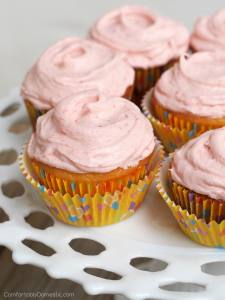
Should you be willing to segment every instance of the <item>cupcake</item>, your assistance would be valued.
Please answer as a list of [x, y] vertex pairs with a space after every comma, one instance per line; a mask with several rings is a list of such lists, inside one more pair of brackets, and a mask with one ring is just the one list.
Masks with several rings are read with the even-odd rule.
[[25, 101], [33, 126], [35, 127], [37, 117], [43, 114], [54, 107], [60, 101], [76, 93], [92, 89], [98, 89], [99, 94], [104, 94], [109, 96], [122, 97], [130, 99], [132, 95], [134, 79], [134, 71], [124, 60], [122, 56], [117, 54], [110, 49], [90, 40], [75, 37], [71, 37], [58, 42], [46, 50], [27, 74], [22, 85], [21, 93]]
[[183, 25], [168, 18], [158, 16], [145, 7], [130, 5], [114, 10], [108, 13], [98, 20], [93, 26], [90, 31], [91, 38], [119, 52], [124, 54], [127, 61], [135, 70], [135, 91], [137, 98], [144, 94], [149, 88], [153, 86], [162, 73], [178, 59], [180, 55], [188, 50], [189, 36], [187, 29]]
[[205, 245], [220, 247], [225, 247], [224, 233], [225, 217], [225, 180], [224, 176], [225, 170], [225, 127], [209, 131], [194, 139], [193, 139], [176, 151], [169, 161], [166, 168], [161, 170], [160, 182], [157, 186], [166, 202], [172, 211], [183, 231], [194, 240]]
[[145, 111], [151, 115], [150, 118], [157, 134], [160, 138], [168, 151], [172, 151], [189, 140], [208, 130], [225, 126], [225, 54], [217, 52], [198, 52], [189, 57], [187, 56], [182, 56], [177, 64], [169, 70], [164, 73], [157, 83], [154, 89], [146, 97], [143, 102]]
[[92, 91], [80, 93], [61, 102], [43, 116], [38, 118], [36, 131], [32, 136], [25, 150], [25, 155], [20, 159], [23, 172], [33, 185], [40, 189], [42, 193], [42, 197], [53, 214], [64, 222], [78, 226], [100, 226], [115, 223], [133, 214], [143, 200], [148, 187], [158, 166], [162, 152], [154, 137], [152, 128], [149, 122], [141, 113], [138, 107], [127, 99], [116, 97], [100, 97]]
[[224, 40], [225, 32], [225, 25], [224, 27], [225, 19], [225, 9], [222, 9], [211, 16], [207, 16], [199, 18], [195, 25], [190, 41], [191, 47], [194, 52], [201, 51], [225, 51], [225, 38]]

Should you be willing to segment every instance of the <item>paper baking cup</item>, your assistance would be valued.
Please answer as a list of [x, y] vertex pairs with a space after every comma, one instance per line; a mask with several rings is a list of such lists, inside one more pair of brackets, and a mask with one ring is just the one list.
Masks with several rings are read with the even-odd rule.
[[35, 190], [39, 193], [40, 197], [45, 203], [52, 214], [54, 216], [65, 223], [75, 226], [81, 227], [92, 226], [104, 226], [119, 222], [133, 215], [143, 201], [148, 188], [154, 177], [158, 169], [163, 157], [163, 151], [161, 146], [158, 146], [157, 156], [154, 169], [150, 170], [143, 180], [139, 180], [137, 184], [130, 183], [129, 185], [124, 187], [123, 190], [112, 193], [106, 192], [104, 195], [97, 192], [92, 196], [88, 193], [82, 196], [75, 194], [72, 197], [69, 193], [63, 194], [60, 192], [55, 192], [51, 189], [48, 189], [37, 181], [35, 179], [26, 158], [25, 149], [23, 149], [23, 153], [19, 157], [19, 163], [21, 171], [27, 180]]
[[197, 136], [209, 130], [225, 126], [225, 118], [217, 119], [210, 118], [194, 117], [185, 118], [180, 114], [170, 112], [166, 110], [155, 101], [152, 101], [152, 109], [156, 118], [165, 124], [171, 126], [169, 127], [177, 128], [180, 130], [186, 130], [189, 132], [193, 135]]
[[40, 110], [34, 107], [34, 105], [28, 100], [24, 100], [25, 105], [31, 122], [31, 124], [33, 128], [34, 131], [36, 127], [36, 123], [38, 118], [39, 117], [43, 115], [48, 111], [44, 110]]
[[197, 131], [197, 127], [193, 124], [193, 126], [188, 129], [181, 129], [178, 127], [171, 127], [171, 126], [164, 123], [155, 118], [151, 109], [151, 102], [153, 90], [152, 88], [149, 92], [147, 92], [142, 101], [141, 105], [143, 113], [145, 114], [150, 121], [153, 127], [155, 134], [162, 143], [165, 148], [167, 152], [174, 152], [174, 150], [180, 147], [193, 138], [198, 136], [202, 133], [201, 131]]
[[[203, 209], [201, 209], [201, 212], [195, 211], [197, 213], [189, 213], [187, 209], [182, 209], [182, 207], [175, 202], [179, 200], [174, 199], [171, 185], [171, 181], [168, 175], [168, 172], [171, 161], [172, 155], [163, 162], [163, 163], [159, 173], [157, 177], [157, 183], [156, 187], [172, 213], [179, 225], [182, 231], [190, 238], [194, 241], [200, 244], [207, 246], [221, 248], [225, 248], [225, 220], [219, 217], [220, 213], [216, 207], [211, 207], [210, 217], [209, 218], [207, 210], [208, 208], [208, 204], [202, 205]], [[179, 203], [190, 201], [190, 199], [187, 199], [188, 195], [181, 193]], [[204, 214], [204, 208], [206, 209]], [[205, 213], [207, 217], [204, 216]], [[195, 208], [198, 210], [198, 207]]]
[[199, 218], [204, 219], [207, 223], [214, 220], [219, 223], [223, 220], [225, 220], [225, 201], [215, 200], [203, 195], [201, 195], [191, 191], [172, 181], [171, 182], [171, 187], [173, 195], [174, 202], [178, 205], [181, 206], [182, 209], [186, 209], [190, 214], [194, 214]]
[[140, 68], [135, 68], [135, 82], [134, 87], [135, 85], [134, 92], [136, 97], [140, 96], [141, 97], [151, 88], [152, 88], [160, 77], [162, 73], [174, 65], [175, 61], [174, 60], [169, 62], [166, 65], [162, 66], [155, 67], [146, 69]]
[[158, 144], [150, 157], [147, 163], [136, 168], [135, 168], [133, 172], [127, 175], [116, 179], [106, 180], [98, 182], [88, 182], [82, 181], [70, 180], [66, 179], [62, 177], [58, 177], [54, 174], [54, 170], [50, 169], [43, 169], [39, 162], [33, 161], [30, 162], [35, 175], [41, 185], [44, 185], [47, 189], [51, 189], [54, 193], [58, 191], [64, 194], [68, 193], [72, 196], [78, 194], [81, 196], [88, 194], [92, 196], [96, 193], [105, 194], [106, 192], [113, 193], [116, 191], [123, 191], [124, 187], [129, 186], [134, 183], [135, 185], [139, 180], [143, 180], [149, 173], [154, 171], [158, 163], [159, 147], [162, 147]]

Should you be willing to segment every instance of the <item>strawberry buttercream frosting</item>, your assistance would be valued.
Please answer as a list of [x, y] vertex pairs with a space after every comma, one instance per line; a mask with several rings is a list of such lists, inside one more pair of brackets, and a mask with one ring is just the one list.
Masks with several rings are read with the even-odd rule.
[[200, 17], [197, 21], [194, 28], [193, 32], [191, 36], [191, 44], [192, 48], [196, 51], [225, 51], [225, 9], [222, 9], [217, 12], [211, 16]]
[[47, 110], [52, 108], [60, 101], [76, 93], [92, 89], [98, 89], [99, 93], [111, 96], [123, 96], [129, 86], [133, 86], [134, 76], [134, 71], [125, 61], [122, 55], [117, 54], [112, 50], [91, 40], [72, 37], [58, 42], [45, 51], [27, 74], [22, 85], [22, 96], [33, 103], [36, 108]]
[[220, 118], [225, 116], [225, 53], [219, 52], [199, 52], [189, 56], [182, 56], [179, 62], [170, 69], [165, 72], [164, 73], [157, 83], [154, 89], [153, 95], [159, 104], [170, 111], [185, 113], [189, 113], [197, 116], [215, 118]]
[[189, 39], [189, 34], [186, 28], [181, 24], [168, 18], [162, 17], [155, 14], [147, 8], [139, 6], [132, 5], [128, 6], [125, 6], [107, 13], [94, 24], [90, 31], [90, 36], [97, 41], [121, 53], [124, 53], [129, 64], [134, 67], [146, 68], [163, 65], [169, 62], [169, 61], [177, 58], [188, 49]]
[[172, 179], [179, 184], [193, 191], [210, 197], [219, 200], [225, 200], [225, 127], [209, 131], [190, 141], [175, 152], [172, 163], [171, 172]]
[[83, 173], [98, 172], [102, 173], [111, 171], [120, 167], [124, 169], [138, 165], [139, 161], [147, 157], [153, 152], [155, 145], [155, 140], [152, 127], [149, 121], [144, 116], [135, 104], [122, 98], [100, 96], [92, 90], [69, 98], [61, 102], [54, 108], [38, 119], [35, 133], [33, 133], [27, 148], [27, 152], [29, 157], [53, 167], [76, 173]]

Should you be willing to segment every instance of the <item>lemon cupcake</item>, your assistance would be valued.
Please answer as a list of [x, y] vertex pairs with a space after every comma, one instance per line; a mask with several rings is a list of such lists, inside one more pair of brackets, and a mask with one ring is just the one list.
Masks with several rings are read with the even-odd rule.
[[225, 25], [224, 27], [225, 19], [225, 9], [223, 9], [218, 11], [214, 14], [210, 16], [200, 17], [197, 21], [194, 28], [190, 41], [191, 47], [194, 52], [201, 51], [225, 51], [225, 38], [224, 40], [225, 32]]
[[105, 225], [117, 222], [133, 214], [142, 201], [149, 185], [159, 164], [162, 152], [154, 137], [151, 125], [134, 104], [122, 98], [100, 97], [91, 91], [68, 98], [61, 102], [53, 109], [38, 119], [36, 131], [32, 136], [26, 148], [21, 165], [23, 172], [30, 182], [41, 190], [43, 199], [51, 209], [51, 212], [64, 222], [78, 226], [96, 226]]
[[146, 96], [143, 102], [145, 111], [148, 112], [154, 128], [156, 132], [169, 152], [180, 146], [189, 140], [208, 130], [225, 126], [225, 56], [223, 53], [209, 52], [199, 52], [190, 56], [182, 56], [177, 64], [169, 70], [164, 73], [157, 83], [153, 91]]
[[135, 70], [135, 91], [137, 98], [144, 94], [149, 88], [153, 86], [162, 73], [178, 59], [180, 55], [188, 50], [189, 40], [189, 34], [186, 28], [179, 23], [168, 18], [158, 16], [147, 8], [141, 6], [129, 5], [112, 11], [106, 14], [93, 25], [90, 31], [91, 38], [119, 52], [124, 54], [127, 61]]
[[35, 127], [37, 117], [43, 114], [54, 107], [60, 101], [76, 93], [92, 89], [98, 89], [99, 94], [104, 94], [110, 96], [123, 97], [129, 99], [132, 97], [134, 78], [134, 71], [124, 60], [122, 56], [117, 54], [108, 48], [93, 41], [75, 37], [71, 37], [58, 42], [45, 51], [27, 74], [22, 85], [21, 93], [25, 101], [33, 126]]

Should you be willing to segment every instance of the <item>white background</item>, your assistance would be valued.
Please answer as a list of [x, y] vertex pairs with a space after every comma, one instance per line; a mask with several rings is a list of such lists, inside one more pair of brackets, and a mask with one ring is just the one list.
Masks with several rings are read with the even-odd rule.
[[225, 7], [225, 0], [144, 0], [140, 1], [118, 0], [0, 0], [0, 96], [6, 95], [13, 86], [20, 84], [25, 74], [28, 69], [38, 57], [44, 49], [56, 41], [66, 36], [76, 35], [85, 36], [88, 29], [95, 20], [105, 12], [111, 8], [130, 3], [143, 4], [147, 6], [158, 13], [172, 17], [184, 23], [190, 30], [198, 16], [203, 15], [210, 14], [220, 8]]

